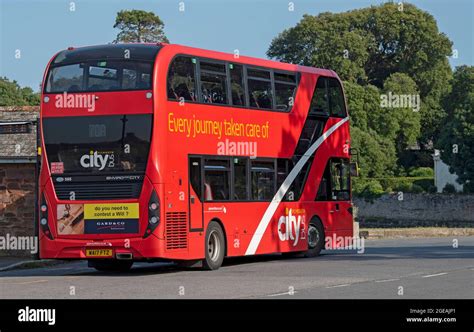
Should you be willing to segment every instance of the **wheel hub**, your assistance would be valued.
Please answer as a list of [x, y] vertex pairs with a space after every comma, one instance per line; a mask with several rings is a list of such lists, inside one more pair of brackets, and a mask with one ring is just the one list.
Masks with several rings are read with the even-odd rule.
[[221, 246], [221, 244], [218, 235], [216, 231], [212, 231], [209, 236], [208, 245], [208, 250], [209, 258], [213, 261], [217, 261], [220, 254]]
[[310, 226], [308, 230], [308, 245], [309, 249], [314, 249], [317, 245], [320, 239], [319, 231], [318, 230], [315, 226], [311, 225]]

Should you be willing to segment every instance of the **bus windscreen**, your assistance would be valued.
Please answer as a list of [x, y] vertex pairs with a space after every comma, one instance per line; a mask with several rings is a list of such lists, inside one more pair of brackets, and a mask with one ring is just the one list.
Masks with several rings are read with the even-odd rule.
[[45, 148], [52, 175], [64, 174], [143, 173], [145, 172], [149, 151], [152, 125], [152, 114], [140, 114], [136, 115], [116, 115], [102, 116], [43, 118], [43, 131]]

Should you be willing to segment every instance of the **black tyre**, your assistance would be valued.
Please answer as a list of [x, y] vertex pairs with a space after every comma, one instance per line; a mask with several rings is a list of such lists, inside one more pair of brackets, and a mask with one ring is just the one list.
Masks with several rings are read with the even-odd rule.
[[129, 271], [133, 264], [133, 261], [129, 260], [89, 260], [88, 262], [88, 266], [94, 268], [98, 271], [105, 272], [124, 272]]
[[325, 239], [324, 228], [319, 220], [315, 220], [310, 223], [308, 230], [308, 250], [304, 254], [305, 257], [315, 257], [319, 255], [321, 251], [324, 247]]
[[225, 240], [224, 233], [220, 225], [216, 222], [212, 220], [209, 225], [206, 232], [205, 241], [205, 257], [202, 265], [204, 270], [215, 270], [219, 268], [222, 264], [224, 259], [226, 245]]

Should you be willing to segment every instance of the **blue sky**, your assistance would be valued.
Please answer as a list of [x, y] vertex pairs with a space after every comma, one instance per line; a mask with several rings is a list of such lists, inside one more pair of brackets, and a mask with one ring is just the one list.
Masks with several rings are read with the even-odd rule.
[[[107, 43], [115, 38], [117, 30], [113, 28], [116, 13], [123, 9], [141, 9], [155, 12], [165, 23], [165, 32], [172, 43], [176, 43], [226, 52], [238, 49], [240, 54], [258, 57], [266, 57], [265, 53], [272, 39], [281, 31], [296, 24], [305, 13], [314, 15], [324, 11], [339, 12], [375, 5], [387, 1], [351, 0], [291, 0], [294, 4], [294, 11], [288, 11], [289, 0], [151, 0], [144, 1], [108, 0], [0, 0], [0, 75], [18, 81], [21, 86], [30, 86], [36, 91], [39, 87], [46, 64], [56, 52], [69, 46], [82, 46]], [[472, 0], [419, 0], [409, 2], [432, 14], [438, 22], [439, 29], [449, 36], [458, 52], [458, 59], [449, 59], [452, 66], [464, 64], [474, 65], [474, 5]], [[179, 12], [179, 1], [185, 2], [185, 12]], [[70, 11], [70, 2], [75, 2], [75, 11]], [[21, 51], [21, 58], [15, 58], [16, 49]]]

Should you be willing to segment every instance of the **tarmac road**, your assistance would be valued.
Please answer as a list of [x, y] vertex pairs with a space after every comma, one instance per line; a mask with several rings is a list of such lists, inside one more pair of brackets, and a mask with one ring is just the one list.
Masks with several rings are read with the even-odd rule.
[[123, 274], [98, 272], [87, 267], [85, 260], [41, 268], [0, 272], [0, 299], [26, 299], [35, 298], [41, 299], [60, 298], [70, 299], [87, 298], [254, 298], [339, 298], [351, 299], [372, 298], [416, 298], [443, 299], [474, 298], [474, 237], [457, 237], [459, 247], [453, 248], [453, 237], [416, 239], [410, 238], [387, 240], [369, 240], [365, 242], [365, 253], [358, 253], [354, 250], [324, 251], [321, 256], [314, 258], [284, 258], [279, 255], [270, 255], [229, 259], [218, 271], [202, 271], [198, 269], [180, 269], [172, 264], [159, 263], [149, 264], [145, 263], [135, 264], [131, 271]]

